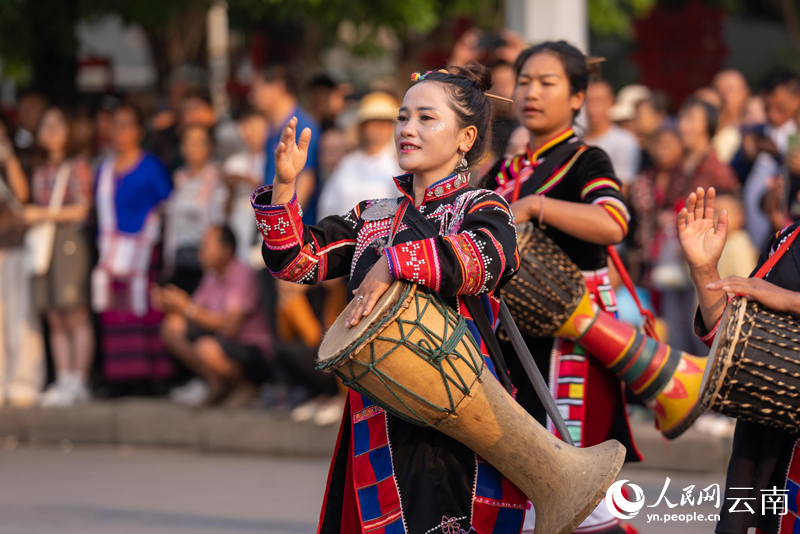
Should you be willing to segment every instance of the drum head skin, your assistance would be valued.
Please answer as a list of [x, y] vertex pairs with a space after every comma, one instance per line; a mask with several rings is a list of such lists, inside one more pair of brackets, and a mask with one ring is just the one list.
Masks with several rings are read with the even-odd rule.
[[710, 349], [707, 363], [701, 385], [699, 400], [707, 411], [710, 408], [721, 386], [721, 380], [725, 376], [727, 369], [720, 369], [726, 362], [730, 363], [728, 357], [729, 349], [735, 345], [735, 340], [728, 339], [727, 332], [727, 323], [741, 314], [735, 312], [746, 306], [747, 302], [742, 298], [737, 298], [730, 301], [726, 307], [720, 320], [715, 338]]
[[[387, 316], [395, 307], [399, 300], [405, 295], [413, 295], [416, 285], [401, 281], [395, 281], [378, 301], [369, 315], [362, 318], [356, 326], [349, 328], [345, 328], [345, 321], [350, 310], [357, 305], [355, 298], [351, 301], [329, 329], [321, 343], [318, 354], [318, 369], [328, 370], [339, 366], [342, 362], [337, 361], [346, 351], [352, 355], [358, 353], [360, 347], [370, 342], [376, 336], [380, 334], [381, 328], [368, 336], [364, 335], [372, 330], [381, 322], [386, 326], [408, 306], [400, 306], [391, 317]], [[411, 285], [411, 292], [406, 291]]]

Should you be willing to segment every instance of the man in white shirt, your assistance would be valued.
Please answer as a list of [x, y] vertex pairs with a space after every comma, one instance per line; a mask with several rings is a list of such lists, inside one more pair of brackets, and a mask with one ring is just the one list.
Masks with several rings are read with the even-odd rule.
[[356, 115], [359, 131], [359, 148], [344, 156], [324, 185], [319, 201], [317, 214], [319, 219], [334, 214], [341, 214], [350, 210], [364, 199], [395, 198], [400, 196], [392, 178], [402, 173], [398, 165], [396, 150], [394, 144], [394, 131], [399, 107], [395, 99], [386, 93], [374, 92], [368, 94], [361, 99]]
[[238, 117], [238, 128], [240, 137], [246, 149], [227, 158], [223, 166], [223, 177], [230, 190], [229, 200], [227, 208], [229, 225], [236, 237], [237, 247], [236, 255], [240, 261], [249, 264], [249, 251], [255, 241], [256, 227], [249, 196], [256, 188], [264, 184], [265, 158], [264, 148], [268, 130], [266, 118], [261, 112], [253, 108], [248, 108]]
[[613, 123], [610, 111], [615, 102], [614, 92], [610, 84], [602, 80], [589, 83], [586, 95], [586, 105], [587, 131], [584, 137], [585, 144], [599, 147], [608, 154], [617, 177], [625, 186], [629, 186], [635, 179], [639, 171], [641, 152], [638, 141], [634, 135]]

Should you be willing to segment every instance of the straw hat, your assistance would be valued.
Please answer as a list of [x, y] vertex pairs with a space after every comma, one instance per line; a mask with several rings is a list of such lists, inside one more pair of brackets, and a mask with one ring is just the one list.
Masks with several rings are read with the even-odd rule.
[[651, 97], [652, 93], [648, 88], [642, 85], [634, 85], [624, 86], [617, 95], [616, 102], [610, 110], [609, 114], [612, 121], [619, 122], [617, 121], [632, 120], [636, 115], [636, 107], [638, 103]]
[[396, 121], [399, 110], [399, 107], [395, 99], [389, 94], [382, 92], [371, 92], [366, 95], [360, 100], [358, 109], [355, 116], [357, 124], [372, 120], [377, 120]]

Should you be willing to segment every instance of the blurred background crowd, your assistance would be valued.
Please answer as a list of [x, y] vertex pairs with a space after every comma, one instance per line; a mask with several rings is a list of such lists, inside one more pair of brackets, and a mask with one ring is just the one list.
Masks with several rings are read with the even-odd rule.
[[[720, 274], [748, 276], [766, 237], [800, 216], [800, 81], [797, 74], [800, 21], [788, 2], [594, 1], [416, 2], [406, 11], [396, 2], [211, 2], [192, 0], [141, 2], [30, 0], [0, 5], [0, 406], [66, 406], [100, 397], [136, 395], [163, 396], [191, 406], [280, 407], [291, 411], [292, 419], [330, 425], [341, 419], [342, 387], [331, 375], [314, 372], [315, 348], [346, 302], [344, 282], [334, 281], [312, 288], [274, 281], [264, 266], [249, 194], [274, 176], [274, 153], [283, 126], [294, 115], [313, 132], [307, 165], [297, 183], [306, 222], [349, 210], [360, 200], [398, 196], [392, 178], [399, 174], [393, 138], [396, 115], [411, 72], [479, 60], [492, 68], [495, 94], [511, 98], [515, 81], [514, 60], [531, 41], [564, 36], [595, 55], [594, 76], [576, 127], [587, 143], [607, 151], [623, 187], [634, 222], [620, 252], [639, 299], [659, 317], [662, 336], [670, 345], [697, 355], [708, 351], [692, 334], [693, 288], [677, 243], [675, 217], [688, 193], [698, 187], [716, 187], [719, 208], [730, 211], [729, 235]], [[497, 105], [492, 155], [471, 174], [475, 184], [501, 159], [526, 152], [529, 134], [516, 123], [510, 106]], [[642, 323], [630, 292], [616, 276], [621, 319], [636, 324]], [[516, 16], [521, 11], [549, 7], [561, 23], [542, 29], [542, 17]]]

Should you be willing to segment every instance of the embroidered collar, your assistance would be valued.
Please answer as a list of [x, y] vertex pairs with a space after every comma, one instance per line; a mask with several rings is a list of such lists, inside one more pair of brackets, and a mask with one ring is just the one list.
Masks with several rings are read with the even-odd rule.
[[519, 177], [524, 172], [531, 173], [542, 161], [542, 156], [557, 146], [564, 142], [574, 143], [579, 141], [572, 128], [570, 128], [551, 139], [532, 153], [528, 146], [525, 154], [519, 155], [509, 159], [505, 160], [495, 178], [495, 180], [498, 186], [503, 186]]
[[526, 160], [525, 164], [527, 165], [538, 162], [541, 156], [551, 149], [563, 142], [576, 136], [575, 135], [573, 129], [569, 127], [569, 129], [549, 140], [535, 151], [531, 152], [529, 146], [526, 152]]
[[[427, 188], [424, 197], [422, 204], [447, 197], [459, 190], [466, 188], [469, 184], [469, 180], [467, 175], [463, 173], [456, 173], [436, 182]], [[413, 173], [408, 173], [394, 178], [396, 185], [406, 198], [414, 202], [413, 191]]]

